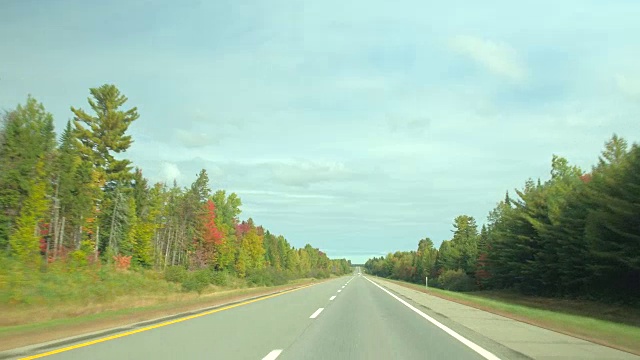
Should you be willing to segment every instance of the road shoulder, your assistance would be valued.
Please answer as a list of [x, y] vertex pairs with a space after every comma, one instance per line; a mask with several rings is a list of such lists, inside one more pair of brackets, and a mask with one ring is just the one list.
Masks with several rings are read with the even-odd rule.
[[374, 277], [370, 278], [378, 284], [426, 309], [437, 317], [457, 324], [475, 333], [475, 337], [485, 338], [512, 350], [511, 355], [502, 354], [507, 358], [521, 357], [523, 356], [536, 359], [640, 359], [638, 356], [538, 327], [437, 297], [387, 281]]

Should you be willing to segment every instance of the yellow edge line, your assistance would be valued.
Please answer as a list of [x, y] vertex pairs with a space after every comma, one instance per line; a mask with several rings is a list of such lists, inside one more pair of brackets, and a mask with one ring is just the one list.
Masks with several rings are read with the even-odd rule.
[[312, 284], [266, 296], [260, 298], [254, 299], [231, 305], [226, 306], [201, 313], [185, 317], [138, 329], [98, 339], [70, 346], [35, 355], [19, 359], [24, 360], [36, 359], [88, 346], [120, 338], [142, 332], [189, 320], [219, 312], [241, 306], [253, 303], [282, 295], [303, 289], [317, 284]]

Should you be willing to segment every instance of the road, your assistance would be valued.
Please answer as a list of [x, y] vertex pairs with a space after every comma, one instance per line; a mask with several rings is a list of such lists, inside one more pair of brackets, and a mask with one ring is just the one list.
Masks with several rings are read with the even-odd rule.
[[42, 354], [47, 359], [264, 359], [270, 360], [307, 359], [515, 359], [524, 357], [496, 343], [488, 342], [479, 334], [456, 331], [454, 324], [446, 325], [434, 319], [425, 308], [406, 300], [356, 272], [353, 276], [343, 277], [282, 294], [220, 309], [212, 313], [183, 321], [91, 344], [79, 344], [56, 350], [61, 352], [53, 354]]

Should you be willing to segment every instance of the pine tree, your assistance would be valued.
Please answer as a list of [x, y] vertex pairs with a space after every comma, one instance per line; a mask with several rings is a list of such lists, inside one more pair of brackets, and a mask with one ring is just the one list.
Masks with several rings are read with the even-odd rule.
[[478, 239], [477, 226], [474, 218], [467, 215], [462, 215], [454, 218], [454, 235], [451, 241], [451, 245], [456, 248], [459, 254], [458, 264], [455, 268], [460, 268], [470, 275], [473, 275], [475, 270], [475, 263], [477, 256], [477, 241]]
[[75, 116], [74, 123], [80, 150], [84, 160], [91, 161], [97, 169], [104, 171], [107, 181], [122, 181], [130, 178], [130, 161], [126, 159], [118, 160], [113, 156], [117, 153], [121, 153], [127, 150], [133, 141], [130, 135], [125, 135], [132, 122], [139, 118], [136, 107], [126, 110], [119, 110], [129, 100], [113, 85], [106, 84], [96, 88], [89, 89], [92, 97], [88, 98], [88, 102], [95, 115], [91, 115], [80, 108], [70, 107]]
[[[14, 228], [16, 220], [33, 184], [32, 180], [36, 175], [36, 163], [41, 162], [42, 171], [46, 174], [50, 173], [51, 160], [55, 146], [55, 137], [52, 115], [45, 110], [44, 106], [29, 95], [25, 105], [18, 105], [15, 110], [8, 112], [4, 114], [0, 131], [2, 138], [0, 145], [0, 249], [6, 249], [8, 245], [8, 239]], [[45, 181], [48, 190], [49, 181]]]
[[35, 266], [38, 262], [40, 255], [41, 226], [47, 217], [50, 204], [46, 194], [46, 190], [47, 186], [44, 171], [44, 161], [40, 160], [35, 166], [36, 176], [30, 181], [29, 194], [25, 200], [19, 215], [16, 221], [16, 229], [11, 235], [9, 240], [11, 248], [11, 253], [23, 264], [27, 266]]

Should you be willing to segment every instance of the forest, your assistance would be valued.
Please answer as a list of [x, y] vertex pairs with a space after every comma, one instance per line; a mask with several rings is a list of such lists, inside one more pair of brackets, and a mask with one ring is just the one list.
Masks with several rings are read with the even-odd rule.
[[489, 213], [486, 221], [479, 230], [475, 218], [467, 215], [457, 216], [453, 222], [452, 239], [444, 240], [437, 250], [430, 238], [420, 239], [416, 251], [398, 251], [383, 257], [369, 259], [364, 266], [368, 273], [384, 277], [423, 284], [428, 277], [428, 285], [454, 291], [502, 290], [537, 296], [592, 299], [602, 301], [613, 301], [640, 305], [640, 148], [637, 143], [630, 146], [626, 140], [614, 134], [607, 142], [596, 164], [586, 171], [569, 163], [567, 159], [553, 154], [549, 181], [528, 179], [521, 189], [516, 189], [513, 197], [508, 193]]
[[[59, 136], [55, 133], [53, 116], [30, 94], [25, 102], [3, 114], [0, 125], [0, 303], [13, 304], [52, 301], [62, 298], [75, 287], [80, 287], [85, 296], [99, 298], [127, 288], [135, 290], [144, 279], [158, 278], [180, 283], [185, 291], [200, 291], [209, 284], [220, 284], [235, 279], [244, 279], [247, 283], [259, 285], [281, 284], [296, 278], [325, 278], [350, 272], [350, 262], [345, 259], [329, 259], [326, 254], [309, 244], [296, 249], [281, 235], [274, 234], [255, 223], [253, 219], [240, 220], [242, 201], [236, 194], [220, 190], [213, 191], [206, 170], [201, 170], [190, 186], [182, 188], [176, 184], [150, 183], [125, 155], [134, 140], [127, 134], [130, 125], [140, 117], [136, 107], [126, 106], [127, 98], [115, 85], [107, 84], [91, 89], [87, 108], [71, 106], [71, 118]], [[110, 281], [112, 286], [105, 288], [103, 283]]]

